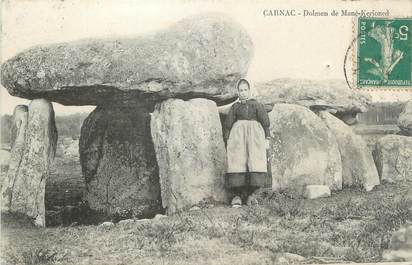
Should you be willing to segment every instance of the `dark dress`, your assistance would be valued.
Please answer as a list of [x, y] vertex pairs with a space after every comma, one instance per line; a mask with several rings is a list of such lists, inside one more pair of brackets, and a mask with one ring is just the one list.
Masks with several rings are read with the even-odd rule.
[[265, 107], [254, 99], [250, 99], [244, 102], [238, 102], [233, 104], [226, 118], [225, 125], [224, 136], [227, 143], [227, 156], [228, 168], [226, 178], [226, 187], [233, 188], [246, 186], [263, 187], [271, 187], [271, 178], [267, 173], [267, 167], [266, 144], [265, 138], [270, 137], [270, 129], [269, 131], [270, 122]]

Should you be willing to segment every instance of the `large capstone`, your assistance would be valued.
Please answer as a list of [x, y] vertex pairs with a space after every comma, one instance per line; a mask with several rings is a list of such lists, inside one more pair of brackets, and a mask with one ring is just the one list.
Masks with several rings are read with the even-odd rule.
[[86, 185], [86, 192], [85, 197], [91, 208], [111, 216], [116, 215], [123, 217], [150, 217], [161, 211], [160, 188], [155, 153], [150, 132], [150, 115], [148, 109], [144, 106], [127, 107], [123, 106], [113, 106], [111, 107], [97, 107], [85, 120], [82, 126], [79, 147], [82, 170]]
[[[13, 168], [8, 175], [7, 180], [9, 184], [2, 193], [3, 199], [6, 198], [7, 207], [9, 211], [22, 213], [27, 215], [33, 219], [35, 224], [39, 226], [45, 226], [45, 204], [44, 202], [46, 181], [48, 177], [50, 165], [55, 154], [57, 137], [57, 131], [55, 126], [54, 113], [52, 105], [49, 101], [42, 99], [36, 99], [31, 102], [28, 108], [27, 123], [24, 134], [24, 129], [26, 116], [24, 107], [15, 111], [15, 121], [21, 121], [20, 126], [15, 123], [17, 131], [12, 150], [13, 156], [11, 168]], [[24, 140], [24, 146], [21, 145]]]
[[313, 110], [327, 110], [346, 122], [350, 124], [356, 123], [356, 114], [362, 112], [366, 111], [371, 99], [369, 95], [354, 91], [348, 87], [346, 83], [342, 80], [324, 80], [321, 82], [313, 80], [297, 79], [276, 79], [271, 81], [262, 83], [257, 83], [256, 86], [259, 101], [265, 104], [275, 104], [282, 103], [295, 104], [307, 107]]
[[361, 136], [357, 135], [352, 131], [351, 127], [347, 125], [342, 121], [325, 111], [321, 111], [318, 116], [320, 116], [337, 139], [342, 161], [343, 186], [348, 187], [363, 187], [366, 191], [370, 191], [375, 186], [380, 184], [379, 176], [371, 153], [368, 148], [366, 143]]
[[386, 135], [378, 140], [375, 147], [374, 156], [378, 171], [382, 181], [393, 182], [412, 181], [412, 137], [397, 135]]
[[234, 86], [236, 80], [246, 74], [252, 54], [253, 46], [251, 39], [241, 25], [226, 17], [213, 13], [183, 19], [167, 29], [150, 35], [120, 38], [92, 39], [34, 47], [18, 54], [3, 64], [1, 68], [1, 81], [11, 95], [31, 99], [41, 97], [66, 105], [106, 105], [115, 101], [133, 105], [141, 101], [142, 97], [156, 100], [174, 97], [188, 98], [199, 97], [209, 98], [219, 102], [225, 102], [236, 97], [237, 92]]
[[399, 116], [398, 121], [398, 126], [405, 135], [412, 136], [412, 99], [405, 104], [403, 109]]
[[319, 117], [307, 108], [301, 106], [289, 104], [275, 104], [273, 109], [269, 114], [270, 121], [271, 141], [270, 157], [272, 174], [272, 190], [294, 189], [301, 193], [306, 185], [326, 185], [332, 190], [338, 190], [342, 188], [342, 164], [337, 141], [335, 137], [330, 131]]
[[216, 104], [212, 101], [205, 99], [194, 99], [187, 101], [176, 99], [169, 99], [157, 105], [151, 120], [151, 128], [159, 170], [160, 181], [162, 192], [162, 202], [168, 214], [187, 209], [206, 200], [225, 201], [226, 197], [224, 186], [224, 177], [226, 169], [226, 155], [219, 116]]

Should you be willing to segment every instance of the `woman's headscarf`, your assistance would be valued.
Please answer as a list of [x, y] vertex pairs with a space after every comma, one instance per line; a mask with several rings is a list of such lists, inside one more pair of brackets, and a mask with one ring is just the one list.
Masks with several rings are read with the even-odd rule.
[[242, 82], [246, 82], [248, 84], [250, 92], [249, 97], [249, 99], [254, 99], [256, 98], [258, 94], [255, 88], [250, 85], [249, 81], [243, 78], [241, 78], [236, 82], [235, 89], [238, 91], [240, 83]]

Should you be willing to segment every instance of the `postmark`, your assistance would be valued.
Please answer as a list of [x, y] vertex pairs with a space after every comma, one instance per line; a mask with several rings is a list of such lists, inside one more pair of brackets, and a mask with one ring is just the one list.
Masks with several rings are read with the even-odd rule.
[[357, 23], [357, 32], [356, 45], [357, 49], [356, 68], [356, 82], [357, 88], [362, 89], [412, 89], [412, 18], [398, 18], [394, 19], [384, 18], [373, 18], [359, 17]]

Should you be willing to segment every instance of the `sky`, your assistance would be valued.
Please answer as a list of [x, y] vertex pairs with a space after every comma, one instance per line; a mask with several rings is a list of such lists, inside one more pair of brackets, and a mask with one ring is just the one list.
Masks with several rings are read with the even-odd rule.
[[[29, 47], [41, 44], [72, 41], [84, 38], [141, 35], [166, 28], [185, 17], [209, 11], [224, 13], [242, 25], [250, 35], [254, 44], [254, 56], [251, 62], [247, 77], [252, 83], [281, 78], [332, 79], [344, 79], [343, 68], [345, 53], [354, 35], [352, 17], [286, 17], [263, 16], [264, 10], [285, 9], [327, 11], [347, 9], [352, 10], [363, 9], [381, 11], [389, 9], [392, 16], [412, 16], [412, 1], [309, 1], [271, 1], [267, 0], [225, 1], [210, 0], [206, 1], [197, 0], [153, 1], [109, 0], [67, 0], [63, 1], [49, 0], [6, 0], [2, 2], [1, 19], [2, 23], [1, 56], [2, 62]], [[0, 112], [11, 114], [16, 104], [28, 104], [27, 100], [11, 97], [2, 86], [0, 92]], [[370, 92], [375, 101], [388, 101], [412, 98], [412, 90], [401, 92]], [[94, 107], [70, 107], [54, 104], [57, 116], [80, 111], [90, 111]]]

